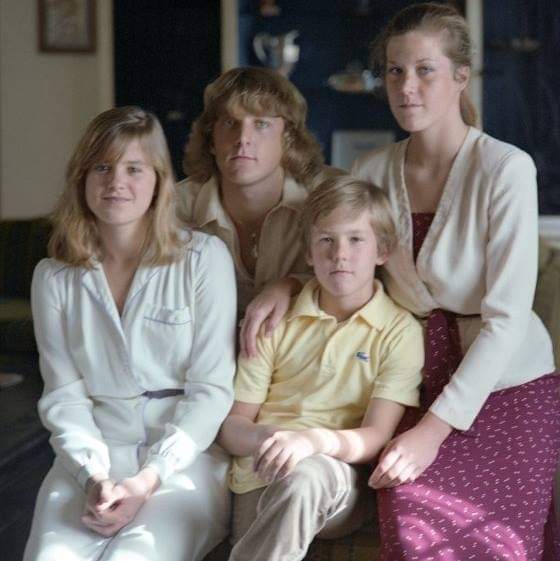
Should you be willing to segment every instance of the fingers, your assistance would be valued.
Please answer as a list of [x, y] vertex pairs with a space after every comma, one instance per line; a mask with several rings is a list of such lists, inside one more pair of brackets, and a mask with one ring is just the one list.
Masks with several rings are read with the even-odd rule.
[[115, 509], [125, 496], [125, 494], [120, 486], [112, 484], [114, 483], [110, 481], [107, 485], [103, 485], [100, 490], [94, 503], [88, 503], [88, 509], [97, 516], [103, 513], [111, 512]]
[[240, 351], [246, 356], [250, 358], [254, 357], [257, 353], [256, 344], [257, 336], [262, 325], [268, 314], [267, 311], [259, 309], [253, 309], [249, 306], [247, 309], [240, 333]]
[[401, 455], [399, 451], [392, 449], [389, 445], [383, 452], [377, 465], [370, 477], [368, 484], [374, 488], [378, 488], [377, 486], [390, 468], [398, 461]]
[[[264, 332], [265, 336], [269, 337], [273, 332], [287, 312], [289, 307], [277, 304], [271, 311], [266, 320], [264, 324]], [[288, 302], [289, 305], [289, 299]]]
[[112, 505], [114, 503], [122, 498], [118, 492], [114, 483], [110, 480], [106, 480], [100, 483], [96, 500], [93, 508], [98, 511], [102, 511], [110, 508]]
[[127, 524], [124, 522], [120, 522], [108, 523], [97, 519], [91, 515], [83, 515], [81, 518], [82, 523], [88, 528], [105, 537], [110, 537], [116, 534], [120, 529]]
[[262, 480], [269, 482], [285, 477], [293, 468], [294, 463], [291, 450], [285, 447], [281, 444], [277, 442], [271, 437], [265, 441], [259, 450], [255, 453], [254, 469]]
[[397, 476], [398, 477], [393, 478], [391, 482], [386, 485], [386, 487], [393, 487], [407, 483], [413, 482], [416, 479], [418, 471], [417, 467], [413, 464], [409, 464], [405, 466]]
[[415, 466], [409, 462], [409, 460], [401, 456], [386, 470], [384, 470], [374, 483], [374, 488], [382, 488], [389, 487], [403, 483], [405, 480], [405, 474], [410, 475], [414, 469]]
[[414, 481], [423, 471], [410, 457], [401, 454], [398, 450], [394, 449], [389, 451], [374, 470], [369, 478], [368, 485], [375, 489], [394, 487], [406, 483]]

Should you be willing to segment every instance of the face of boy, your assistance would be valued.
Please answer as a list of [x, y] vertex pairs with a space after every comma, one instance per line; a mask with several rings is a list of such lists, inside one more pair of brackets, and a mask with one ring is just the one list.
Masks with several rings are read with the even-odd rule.
[[253, 185], [264, 184], [268, 181], [275, 181], [283, 178], [283, 171], [281, 164], [283, 151], [282, 140], [284, 128], [284, 120], [280, 117], [276, 117], [264, 115], [257, 116], [249, 113], [240, 107], [235, 107], [231, 112], [222, 114], [215, 123], [213, 131], [213, 142], [212, 151], [221, 176], [222, 187], [244, 187]]
[[321, 287], [319, 302], [323, 310], [338, 317], [337, 311], [343, 310], [351, 314], [366, 304], [373, 297], [375, 267], [386, 262], [386, 257], [379, 254], [376, 237], [371, 224], [371, 213], [366, 210], [357, 215], [344, 206], [336, 209], [325, 217], [320, 218], [312, 228], [308, 261], [313, 266], [315, 275]]

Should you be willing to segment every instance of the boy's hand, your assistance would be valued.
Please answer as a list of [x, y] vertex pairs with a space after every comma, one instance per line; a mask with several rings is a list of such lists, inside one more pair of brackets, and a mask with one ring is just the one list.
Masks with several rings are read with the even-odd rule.
[[310, 431], [278, 431], [264, 441], [258, 450], [254, 453], [254, 468], [260, 478], [264, 481], [271, 482], [286, 477], [294, 468], [303, 459], [317, 453], [316, 445]]
[[442, 443], [452, 431], [452, 427], [434, 415], [428, 412], [418, 425], [396, 437], [388, 443], [381, 455], [377, 466], [371, 475], [368, 482], [369, 486], [375, 489], [391, 487], [414, 481], [418, 477], [431, 465], [436, 458]]
[[255, 424], [256, 434], [255, 432], [256, 440], [256, 444], [254, 450], [255, 450], [254, 454], [256, 455], [261, 447], [265, 441], [271, 437], [276, 433], [282, 429], [278, 426], [274, 425], [262, 424], [264, 425]]

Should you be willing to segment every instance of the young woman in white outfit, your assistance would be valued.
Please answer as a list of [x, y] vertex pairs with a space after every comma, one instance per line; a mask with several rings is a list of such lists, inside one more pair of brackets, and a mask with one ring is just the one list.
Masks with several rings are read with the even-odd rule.
[[228, 456], [212, 442], [232, 403], [236, 301], [233, 263], [224, 244], [213, 236], [178, 229], [175, 220], [175, 197], [173, 175], [164, 135], [156, 117], [136, 107], [124, 107], [106, 111], [93, 120], [78, 145], [68, 167], [66, 187], [54, 215], [54, 229], [49, 246], [51, 258], [38, 263], [32, 284], [32, 304], [44, 391], [38, 407], [43, 423], [51, 431], [56, 460], [40, 489], [25, 561], [147, 560], [170, 561], [198, 560], [226, 536], [229, 517], [229, 494], [226, 483]]

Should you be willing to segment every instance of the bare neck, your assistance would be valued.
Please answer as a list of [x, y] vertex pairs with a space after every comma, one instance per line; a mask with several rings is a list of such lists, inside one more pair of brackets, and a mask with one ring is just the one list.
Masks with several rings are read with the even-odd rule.
[[137, 266], [140, 260], [146, 234], [147, 230], [147, 225], [144, 221], [138, 224], [113, 226], [102, 225], [98, 224], [98, 229], [103, 249], [103, 262], [123, 266]]
[[262, 220], [271, 209], [279, 203], [282, 198], [284, 182], [284, 173], [281, 171], [272, 177], [270, 177], [263, 181], [249, 185], [232, 185], [222, 181], [221, 184], [221, 191], [222, 203], [225, 209], [234, 221], [249, 224], [256, 223]]
[[440, 127], [414, 133], [410, 134], [410, 140], [407, 149], [406, 160], [406, 164], [410, 166], [431, 170], [437, 173], [442, 172], [449, 171], [453, 162], [463, 143], [469, 128], [460, 118], [451, 122], [446, 123], [445, 128]]

